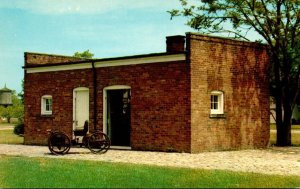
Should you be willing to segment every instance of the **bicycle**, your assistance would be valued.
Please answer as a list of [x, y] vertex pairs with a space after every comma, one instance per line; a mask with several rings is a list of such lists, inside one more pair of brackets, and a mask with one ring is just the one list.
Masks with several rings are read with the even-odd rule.
[[[110, 147], [110, 140], [108, 136], [104, 133], [98, 130], [97, 130], [90, 134], [84, 133], [82, 141], [82, 143], [79, 143], [78, 136], [83, 136], [81, 135], [75, 135], [75, 139], [74, 140], [70, 140], [70, 139], [64, 132], [47, 130], [47, 131], [51, 133], [48, 139], [48, 147], [51, 153], [57, 155], [63, 155], [69, 152], [70, 149], [72, 145], [78, 145], [78, 143], [81, 147], [83, 145], [89, 149], [92, 153], [103, 153], [107, 152]], [[73, 130], [74, 134], [77, 132]], [[79, 133], [78, 131], [77, 134]]]

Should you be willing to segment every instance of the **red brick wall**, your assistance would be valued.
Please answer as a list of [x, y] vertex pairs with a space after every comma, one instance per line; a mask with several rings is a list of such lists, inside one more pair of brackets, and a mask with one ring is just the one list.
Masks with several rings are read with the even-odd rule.
[[[269, 139], [269, 111], [268, 58], [267, 53], [263, 46], [257, 45], [253, 43], [248, 43], [227, 39], [210, 37], [192, 34], [187, 34], [187, 49], [191, 52], [189, 53], [191, 72], [191, 151], [196, 153], [202, 151], [222, 150], [252, 148], [266, 147]], [[214, 90], [224, 91], [224, 106], [225, 118], [210, 118], [210, 93]]]
[[[47, 140], [47, 129], [59, 130], [67, 133], [71, 138], [73, 115], [73, 89], [79, 87], [86, 87], [90, 89], [90, 104], [93, 104], [93, 87], [92, 70], [76, 70], [72, 71], [64, 72], [34, 73], [25, 75], [24, 99], [25, 111], [25, 144], [46, 144]], [[53, 106], [52, 108], [53, 116], [41, 116], [41, 97], [44, 95], [52, 95], [53, 101]], [[92, 114], [93, 116], [93, 108], [90, 111], [90, 125], [93, 129]]]
[[[131, 86], [131, 145], [133, 149], [142, 150], [151, 150], [166, 151], [170, 150], [181, 151], [189, 151], [190, 146], [189, 113], [189, 99], [187, 69], [185, 63], [161, 63], [145, 65], [127, 66], [104, 68], [97, 70], [99, 83], [99, 95], [101, 100], [102, 98], [102, 88], [114, 85], [124, 85]], [[100, 107], [102, 107], [102, 100], [98, 101]], [[102, 116], [102, 110], [98, 113]], [[102, 119], [98, 120], [102, 123]]]
[[24, 54], [25, 62], [25, 66], [34, 65], [54, 64], [59, 64], [63, 63], [79, 61], [86, 60], [86, 59], [69, 56], [55, 55], [44, 54], [38, 53], [33, 53], [27, 52]]
[[[190, 101], [188, 68], [186, 66], [185, 62], [175, 62], [171, 63], [162, 63], [112, 67], [101, 68], [97, 68], [97, 105], [98, 109], [97, 116], [98, 125], [102, 128], [103, 118], [103, 88], [108, 86], [117, 85], [126, 85], [131, 87], [131, 148], [137, 150], [176, 151], [190, 152]], [[25, 144], [46, 144], [47, 138], [46, 130], [50, 128], [59, 129], [65, 132], [70, 136], [72, 131], [73, 107], [73, 89], [77, 87], [88, 87], [90, 90], [90, 129], [93, 129], [93, 81], [91, 68], [86, 70], [64, 71], [44, 73], [34, 73], [26, 74], [25, 81]], [[53, 116], [47, 117], [41, 115], [41, 97], [44, 95], [53, 95]]]

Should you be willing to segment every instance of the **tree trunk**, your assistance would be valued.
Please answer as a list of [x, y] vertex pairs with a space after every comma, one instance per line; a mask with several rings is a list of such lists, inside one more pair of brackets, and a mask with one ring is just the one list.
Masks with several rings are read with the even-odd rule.
[[[292, 108], [290, 104], [290, 99], [285, 97], [283, 101], [283, 116], [284, 114], [283, 121], [281, 116], [280, 119], [276, 119], [277, 134], [277, 138], [276, 145], [279, 146], [291, 146], [291, 124], [292, 112]], [[276, 103], [276, 114], [278, 108], [278, 114], [280, 110], [281, 113], [282, 111], [282, 107], [281, 105]], [[278, 115], [281, 115], [282, 117], [282, 113]], [[288, 95], [286, 92], [285, 95]]]
[[291, 146], [291, 125], [289, 121], [289, 123], [283, 122], [283, 124], [281, 125], [276, 125], [277, 127], [277, 137], [276, 146]]
[[[283, 101], [282, 99], [282, 95], [278, 93], [276, 94], [279, 96], [276, 96], [276, 122], [277, 136], [276, 145], [279, 146], [291, 146], [291, 125], [292, 111], [292, 107], [290, 104], [290, 99], [285, 97]], [[283, 103], [283, 107], [282, 105]]]
[[276, 139], [276, 145], [279, 146], [285, 146], [283, 145], [284, 143], [284, 137], [282, 136], [284, 132], [284, 123], [282, 119], [282, 107], [281, 98], [281, 94], [278, 94], [277, 92], [276, 101], [276, 128], [277, 132]]
[[7, 122], [10, 123], [11, 118], [9, 117], [7, 117]]
[[289, 112], [284, 112], [284, 119], [281, 125], [278, 125], [276, 122], [277, 132], [277, 137], [276, 146], [290, 146], [292, 145], [291, 134], [291, 112], [290, 115], [288, 115], [286, 114], [289, 114]]
[[276, 127], [277, 131], [276, 144], [278, 146], [290, 146], [291, 144], [291, 122], [292, 112], [291, 105], [290, 101], [291, 101], [289, 92], [287, 86], [289, 86], [288, 80], [286, 79], [282, 81], [280, 75], [280, 61], [278, 58], [278, 56], [274, 56], [274, 53], [273, 55], [274, 67], [274, 71], [275, 81], [277, 85], [275, 90], [276, 112]]

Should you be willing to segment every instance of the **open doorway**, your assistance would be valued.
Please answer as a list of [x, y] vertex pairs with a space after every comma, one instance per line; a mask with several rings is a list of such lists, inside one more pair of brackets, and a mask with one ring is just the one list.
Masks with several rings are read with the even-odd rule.
[[106, 134], [110, 137], [111, 141], [111, 146], [120, 147], [130, 147], [130, 133], [131, 111], [130, 101], [131, 97], [131, 91], [129, 87], [124, 86], [123, 88], [119, 86], [120, 87], [110, 87], [105, 89], [105, 96], [106, 124]]

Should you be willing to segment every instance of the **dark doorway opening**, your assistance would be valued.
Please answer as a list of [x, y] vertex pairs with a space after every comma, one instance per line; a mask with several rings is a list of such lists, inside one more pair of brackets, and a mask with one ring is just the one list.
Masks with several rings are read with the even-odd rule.
[[131, 115], [130, 100], [130, 90], [128, 89], [123, 89], [119, 90], [107, 90], [107, 128], [108, 136], [110, 137], [112, 146], [130, 146], [130, 119]]

